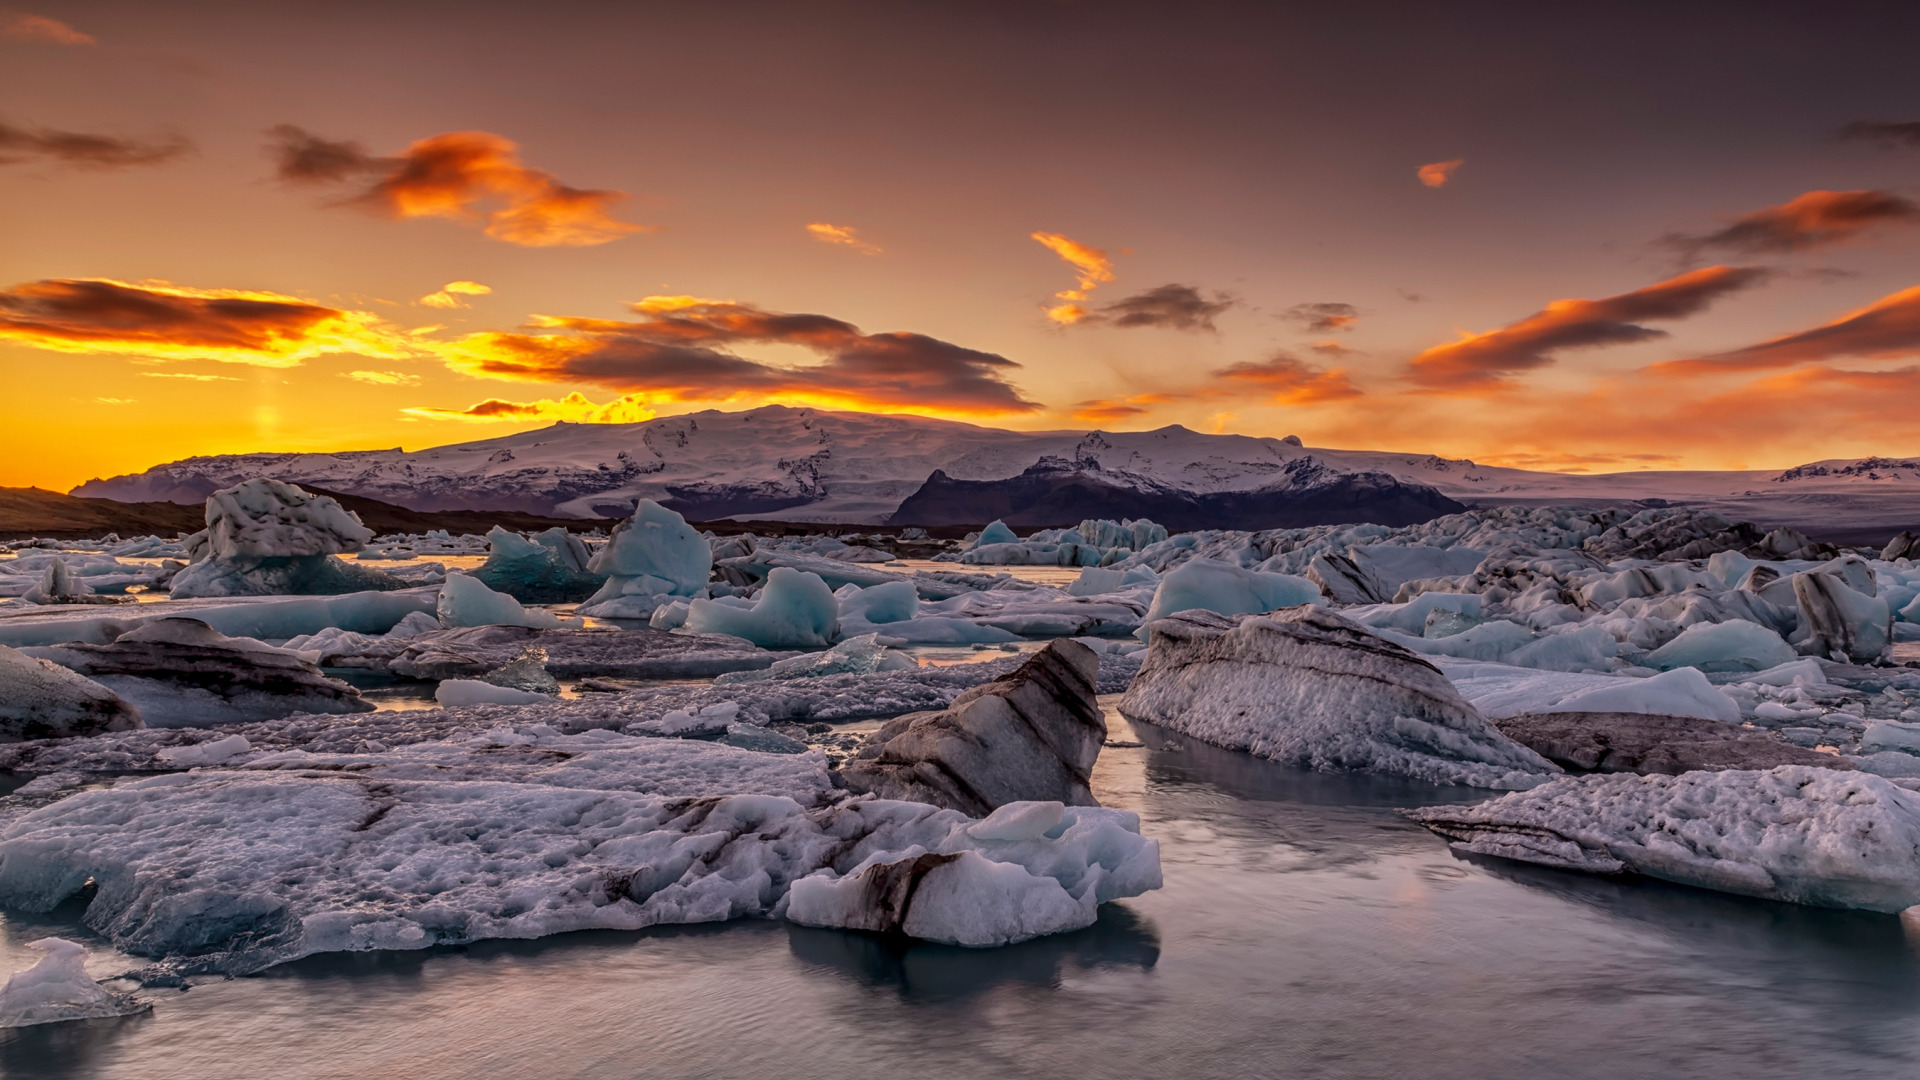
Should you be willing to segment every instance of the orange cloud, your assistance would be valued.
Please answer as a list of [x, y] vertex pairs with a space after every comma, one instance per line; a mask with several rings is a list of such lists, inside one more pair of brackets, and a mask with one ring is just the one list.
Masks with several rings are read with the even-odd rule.
[[20, 12], [0, 12], [0, 37], [25, 41], [41, 41], [70, 46], [87, 46], [96, 44], [96, 39], [55, 18]]
[[1148, 393], [1121, 399], [1096, 399], [1079, 402], [1072, 408], [1070, 415], [1075, 419], [1086, 423], [1101, 424], [1110, 423], [1145, 414], [1154, 406], [1171, 403], [1177, 399], [1175, 395], [1164, 393]]
[[1277, 405], [1301, 405], [1362, 396], [1362, 391], [1353, 385], [1345, 369], [1321, 369], [1283, 352], [1265, 361], [1237, 363], [1213, 372], [1214, 377], [1257, 390], [1267, 395], [1269, 403]]
[[458, 309], [471, 306], [461, 297], [485, 295], [492, 293], [491, 287], [477, 282], [462, 280], [448, 283], [436, 292], [420, 297], [417, 303], [425, 306], [446, 309]]
[[1801, 363], [1827, 361], [1842, 357], [1886, 359], [1920, 355], [1920, 285], [1894, 293], [1820, 327], [1782, 336], [1752, 346], [1720, 354], [1653, 365], [1646, 370], [1661, 375], [1693, 375], [1786, 367]]
[[275, 141], [269, 146], [283, 181], [311, 184], [368, 183], [364, 189], [341, 202], [375, 209], [397, 218], [438, 217], [466, 223], [484, 223], [484, 232], [494, 239], [523, 246], [594, 246], [651, 228], [614, 219], [609, 211], [627, 195], [618, 191], [578, 189], [561, 184], [552, 174], [520, 164], [517, 143], [485, 131], [452, 132], [416, 141], [399, 157], [373, 157], [356, 143], [326, 141], [291, 125], [280, 125], [269, 131]]
[[864, 254], [873, 255], [880, 254], [883, 249], [858, 237], [856, 228], [851, 226], [839, 226], [827, 223], [812, 223], [805, 226], [807, 232], [820, 242], [850, 247]]
[[464, 409], [455, 410], [432, 407], [412, 407], [401, 410], [403, 414], [426, 419], [472, 421], [478, 422], [543, 420], [582, 423], [638, 423], [654, 418], [657, 414], [645, 397], [628, 395], [602, 404], [594, 403], [578, 391], [559, 399], [544, 399], [528, 402], [517, 402], [500, 399], [489, 399]]
[[1671, 234], [1663, 242], [1692, 257], [1709, 248], [1721, 248], [1751, 254], [1787, 253], [1842, 244], [1877, 226], [1920, 223], [1920, 204], [1885, 191], [1869, 190], [1830, 191], [1814, 189], [1782, 204], [1741, 216], [1719, 230], [1701, 235]]
[[1059, 234], [1034, 231], [1030, 236], [1077, 270], [1077, 287], [1054, 294], [1055, 298], [1065, 302], [1047, 309], [1048, 317], [1065, 326], [1086, 318], [1087, 312], [1078, 302], [1087, 300], [1090, 292], [1101, 284], [1115, 280], [1111, 259], [1104, 250], [1085, 245]]
[[1421, 165], [1417, 170], [1417, 176], [1421, 183], [1430, 188], [1439, 188], [1445, 186], [1451, 179], [1453, 175], [1464, 163], [1464, 158], [1453, 159]]
[[133, 284], [105, 279], [59, 279], [26, 283], [0, 291], [0, 339], [58, 352], [121, 355], [169, 360], [210, 360], [270, 367], [290, 367], [324, 354], [354, 354], [382, 358], [418, 356], [418, 350], [372, 314], [332, 308], [280, 294], [246, 290], [185, 288], [162, 283]]
[[[1019, 364], [913, 332], [866, 333], [850, 323], [824, 315], [774, 312], [735, 302], [687, 297], [648, 297], [633, 306], [639, 320], [535, 316], [529, 325], [546, 333], [479, 333], [431, 346], [452, 369], [472, 376], [536, 382], [585, 383], [665, 401], [729, 401], [744, 397], [816, 403], [844, 407], [925, 411], [967, 415], [1015, 414], [1039, 410], [1003, 377]], [[746, 358], [731, 351], [736, 345], [793, 344], [821, 354], [822, 363], [782, 367]]]
[[1078, 305], [1065, 305], [1050, 312], [1055, 321], [1067, 324], [1081, 321], [1123, 328], [1140, 328], [1147, 327], [1191, 331], [1215, 331], [1215, 319], [1239, 302], [1229, 294], [1215, 293], [1212, 299], [1206, 299], [1194, 286], [1168, 283], [1103, 305], [1091, 312]]
[[174, 135], [155, 143], [121, 137], [43, 129], [24, 129], [0, 123], [0, 165], [15, 164], [38, 159], [85, 168], [98, 169], [157, 164], [191, 152], [194, 146], [183, 137]]
[[391, 371], [373, 371], [357, 370], [346, 373], [345, 377], [356, 381], [374, 385], [412, 385], [420, 382], [420, 375]]
[[1553, 301], [1543, 310], [1497, 330], [1463, 335], [1460, 340], [1430, 348], [1413, 357], [1406, 377], [1425, 388], [1446, 391], [1478, 391], [1511, 386], [1505, 376], [1551, 364], [1555, 351], [1634, 343], [1666, 336], [1666, 332], [1638, 325], [1639, 321], [1679, 319], [1698, 313], [1722, 296], [1753, 286], [1765, 278], [1766, 270], [1716, 266], [1693, 271], [1639, 290], [1599, 300], [1571, 299]]

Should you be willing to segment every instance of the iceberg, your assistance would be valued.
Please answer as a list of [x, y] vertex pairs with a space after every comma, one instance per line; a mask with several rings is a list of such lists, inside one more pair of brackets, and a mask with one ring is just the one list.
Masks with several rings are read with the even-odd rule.
[[532, 646], [544, 650], [547, 671], [559, 678], [611, 677], [637, 679], [676, 679], [709, 678], [725, 672], [762, 668], [791, 654], [764, 650], [740, 638], [713, 634], [666, 633], [650, 630], [609, 630], [539, 629], [510, 625], [491, 625], [438, 631], [405, 641], [400, 652], [387, 661], [369, 655], [361, 665], [416, 679], [480, 678], [516, 659]]
[[987, 525], [968, 545], [967, 550], [974, 550], [982, 546], [1019, 543], [1019, 538], [1003, 521], [995, 520]]
[[0, 742], [92, 735], [104, 732], [131, 730], [143, 726], [138, 710], [105, 686], [46, 660], [34, 658], [0, 645]]
[[114, 1017], [147, 1011], [151, 1006], [128, 995], [112, 993], [99, 986], [85, 971], [86, 948], [65, 939], [49, 937], [27, 943], [46, 955], [32, 967], [12, 974], [0, 992], [0, 1029], [66, 1021]]
[[1771, 629], [1745, 620], [1697, 624], [1686, 628], [1680, 635], [1646, 656], [1647, 665], [1664, 670], [1681, 667], [1693, 667], [1705, 672], [1760, 672], [1794, 661], [1797, 654], [1787, 642]]
[[374, 535], [331, 497], [314, 496], [296, 486], [260, 477], [213, 493], [206, 502], [206, 529], [188, 539], [189, 565], [173, 577], [170, 594], [177, 598], [331, 594], [404, 588], [405, 583], [388, 574], [339, 560], [333, 556], [360, 550]]
[[487, 533], [489, 552], [486, 563], [469, 573], [492, 590], [510, 595], [522, 603], [541, 604], [580, 602], [594, 594], [605, 582], [605, 576], [587, 570], [590, 555], [585, 543], [560, 526], [536, 534], [530, 539], [496, 526]]
[[1050, 800], [1077, 806], [1097, 805], [1090, 790], [1091, 771], [1108, 731], [1094, 693], [1100, 660], [1090, 649], [1072, 640], [1057, 640], [1028, 659], [1010, 675], [962, 692], [945, 711], [898, 716], [874, 733], [842, 770], [849, 789], [886, 798], [920, 801], [983, 816], [1013, 802]]
[[825, 582], [817, 575], [777, 566], [771, 572], [751, 608], [744, 609], [712, 600], [696, 599], [690, 603], [684, 629], [691, 632], [727, 634], [745, 639], [766, 649], [828, 647], [839, 634], [838, 603]]
[[1305, 577], [1249, 570], [1213, 559], [1196, 558], [1183, 563], [1161, 579], [1144, 621], [1149, 623], [1181, 611], [1200, 609], [1226, 615], [1266, 612], [1307, 603], [1324, 602], [1320, 587]]
[[475, 705], [523, 705], [548, 703], [554, 699], [552, 695], [492, 684], [481, 680], [449, 679], [440, 682], [435, 689], [435, 702], [446, 707], [457, 707]]
[[732, 685], [744, 682], [820, 677], [843, 674], [866, 674], [879, 671], [913, 670], [919, 666], [911, 657], [893, 650], [881, 643], [880, 634], [870, 633], [847, 639], [826, 652], [810, 654], [777, 661], [765, 669], [726, 673], [716, 677], [715, 686]]
[[440, 624], [447, 628], [499, 625], [549, 629], [565, 627], [578, 628], [584, 625], [579, 619], [564, 620], [546, 611], [526, 608], [512, 596], [492, 590], [474, 576], [451, 573], [440, 588], [436, 608]]
[[906, 936], [968, 947], [996, 946], [1092, 926], [1100, 904], [1160, 887], [1161, 880], [1156, 844], [1139, 838], [1137, 818], [1051, 802], [1019, 802], [1008, 804], [966, 830], [967, 838], [978, 849], [939, 853], [920, 849], [876, 854], [841, 875], [828, 868], [793, 882], [786, 917], [794, 923]]
[[645, 619], [670, 598], [705, 597], [713, 566], [712, 550], [707, 540], [685, 522], [685, 518], [649, 499], [641, 499], [632, 518], [616, 526], [607, 544], [590, 559], [586, 570], [607, 577], [605, 582], [578, 611], [588, 617]]
[[888, 624], [913, 619], [919, 608], [919, 593], [911, 582], [902, 580], [862, 588], [854, 585], [844, 586], [835, 592], [841, 618], [856, 618], [872, 624]]
[[1920, 903], [1920, 796], [1870, 773], [1789, 765], [1768, 770], [1693, 771], [1676, 776], [1616, 774], [1570, 777], [1471, 806], [1435, 807], [1408, 812], [1410, 817], [1452, 841], [1455, 850], [1595, 873], [1632, 872], [1702, 888], [1818, 906], [1897, 912]]
[[1499, 718], [1529, 713], [1566, 712], [1613, 712], [1692, 717], [1737, 724], [1741, 717], [1739, 706], [1695, 668], [1682, 667], [1648, 677], [1566, 672], [1547, 672], [1494, 663], [1468, 662], [1443, 662], [1443, 668], [1460, 694], [1488, 717]]
[[1530, 787], [1561, 770], [1500, 732], [1466, 701], [1440, 672], [1414, 654], [1329, 611], [1306, 604], [1269, 615], [1226, 616], [1193, 609], [1148, 624], [1152, 633], [1145, 661], [1119, 704], [1121, 714], [1216, 745], [1284, 763], [1326, 771], [1360, 770], [1392, 773], [1430, 782], [1510, 789]]
[[1855, 590], [1839, 573], [1817, 572], [1798, 573], [1791, 577], [1793, 593], [1799, 605], [1805, 638], [1799, 649], [1805, 654], [1870, 664], [1886, 658], [1893, 640], [1892, 614], [1887, 600], [1874, 595], [1870, 579], [1865, 592]]
[[30, 654], [56, 663], [100, 684], [137, 708], [146, 727], [203, 727], [275, 718], [297, 713], [356, 713], [375, 709], [351, 685], [325, 676], [315, 664], [297, 654], [253, 640], [225, 636], [196, 618], [168, 617], [145, 623], [106, 645], [72, 644], [33, 648]]

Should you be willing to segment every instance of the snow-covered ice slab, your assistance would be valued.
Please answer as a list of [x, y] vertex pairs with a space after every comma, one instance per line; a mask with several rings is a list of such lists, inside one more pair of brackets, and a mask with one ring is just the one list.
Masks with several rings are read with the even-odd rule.
[[[311, 714], [220, 728], [121, 731], [83, 738], [44, 739], [0, 745], [0, 768], [34, 774], [162, 771], [186, 766], [163, 758], [170, 750], [238, 736], [247, 739], [252, 752], [233, 759], [234, 764], [277, 751], [302, 750], [314, 753], [366, 753], [455, 737], [473, 738], [501, 728], [533, 732], [540, 724], [560, 733], [626, 729], [653, 723], [673, 711], [694, 712], [731, 702], [738, 707], [736, 719], [752, 724], [834, 722], [876, 719], [945, 708], [964, 690], [1005, 676], [1025, 661], [1021, 655], [987, 661], [862, 675], [849, 674], [724, 686], [648, 685], [623, 693], [598, 693], [544, 704], [365, 713], [350, 716]], [[1100, 693], [1120, 693], [1139, 667], [1138, 657], [1103, 654], [1096, 686]]]
[[323, 597], [237, 597], [161, 601], [106, 609], [82, 607], [32, 607], [0, 612], [0, 645], [15, 647], [69, 643], [106, 644], [133, 628], [158, 619], [183, 615], [198, 619], [225, 635], [266, 640], [283, 640], [335, 628], [366, 634], [385, 634], [413, 612], [434, 613], [437, 588], [396, 591], [363, 592]]
[[1678, 668], [1649, 677], [1544, 671], [1501, 664], [1466, 661], [1440, 661], [1439, 666], [1461, 695], [1488, 717], [1499, 718], [1528, 713], [1571, 712], [1621, 712], [1680, 716], [1739, 723], [1740, 707], [1694, 668]]
[[0, 742], [93, 735], [139, 728], [142, 722], [137, 710], [106, 687], [58, 665], [0, 646]]
[[342, 593], [401, 588], [404, 583], [380, 571], [339, 560], [334, 555], [359, 551], [374, 535], [332, 497], [315, 496], [295, 486], [267, 478], [255, 478], [215, 492], [206, 500], [206, 529], [187, 540], [190, 564], [172, 578], [171, 594], [180, 598]]
[[545, 649], [547, 669], [559, 678], [604, 677], [627, 678], [705, 678], [728, 672], [764, 668], [795, 653], [762, 649], [744, 640], [726, 635], [670, 633], [644, 629], [616, 630], [539, 629], [519, 626], [489, 625], [424, 634], [410, 640], [399, 653], [380, 665], [373, 654], [352, 666], [383, 667], [395, 674], [422, 679], [476, 678], [513, 661], [530, 646]]
[[[857, 799], [810, 810], [785, 797], [751, 794], [673, 800], [629, 792], [485, 781], [444, 782], [204, 771], [138, 780], [76, 794], [0, 826], [0, 905], [47, 911], [93, 880], [98, 887], [84, 920], [124, 951], [154, 958], [173, 971], [251, 972], [317, 952], [423, 948], [442, 943], [784, 915], [793, 882], [822, 870], [841, 877], [871, 863], [963, 851], [1023, 868], [1023, 876], [1050, 876], [1071, 893], [1093, 886], [1106, 898], [1136, 894], [1159, 884], [1157, 844], [1140, 837], [1135, 814], [1081, 809], [1074, 816], [1103, 835], [1064, 834], [1013, 842], [972, 838], [973, 819], [922, 804]], [[1034, 930], [1017, 905], [976, 903], [994, 924], [966, 928], [974, 945], [1018, 940]]]
[[1382, 771], [1434, 782], [1509, 789], [1531, 787], [1561, 770], [1499, 732], [1432, 665], [1397, 645], [1336, 614], [1309, 604], [1266, 615], [1226, 616], [1194, 609], [1148, 624], [1151, 635], [1146, 661], [1118, 706], [1127, 717], [1163, 726], [1212, 744], [1314, 769]]
[[1699, 887], [1818, 906], [1897, 912], [1920, 903], [1920, 796], [1875, 775], [1789, 765], [1766, 771], [1689, 772], [1677, 776], [1613, 774], [1571, 777], [1471, 806], [1434, 807], [1408, 812], [1412, 818], [1453, 841], [1456, 850], [1596, 873], [1632, 872]]

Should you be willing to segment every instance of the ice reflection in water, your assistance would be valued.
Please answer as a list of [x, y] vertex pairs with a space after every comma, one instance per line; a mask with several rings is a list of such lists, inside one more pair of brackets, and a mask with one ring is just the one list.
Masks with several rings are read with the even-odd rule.
[[[1137, 810], [1163, 846], [1167, 888], [1108, 908], [1092, 929], [1004, 950], [974, 952], [760, 922], [626, 934], [598, 933], [414, 953], [316, 957], [249, 979], [207, 982], [182, 995], [157, 992], [154, 1015], [0, 1035], [0, 1075], [214, 1079], [271, 1076], [452, 1078], [697, 1077], [1386, 1077], [1404, 1078], [1879, 1077], [1920, 1075], [1920, 962], [1891, 917], [1804, 909], [1646, 882], [1610, 881], [1452, 856], [1442, 842], [1393, 813], [1395, 807], [1478, 795], [1395, 780], [1299, 773], [1154, 730], [1116, 726], [1116, 737], [1143, 745], [1104, 751], [1095, 784], [1104, 802]], [[24, 940], [73, 927], [77, 910], [10, 920], [0, 938], [0, 969], [25, 966]], [[101, 953], [99, 974], [129, 964]]]

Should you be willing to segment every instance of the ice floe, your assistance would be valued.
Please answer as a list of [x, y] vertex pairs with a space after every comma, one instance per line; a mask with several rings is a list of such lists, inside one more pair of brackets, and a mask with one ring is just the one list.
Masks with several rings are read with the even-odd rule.
[[140, 712], [105, 686], [49, 661], [28, 656], [0, 645], [0, 742], [93, 735], [97, 733], [135, 729], [141, 726]]
[[374, 535], [331, 497], [315, 496], [293, 485], [261, 477], [213, 493], [206, 502], [206, 529], [188, 539], [189, 565], [172, 578], [170, 595], [183, 598], [344, 593], [405, 587], [403, 582], [382, 572], [339, 560], [335, 555], [359, 551]]
[[27, 943], [28, 947], [44, 952], [43, 958], [32, 967], [12, 974], [0, 991], [0, 1028], [14, 1028], [57, 1022], [114, 1017], [147, 1011], [152, 1006], [129, 995], [110, 992], [96, 983], [85, 970], [86, 950], [82, 945], [60, 938], [48, 937]]

